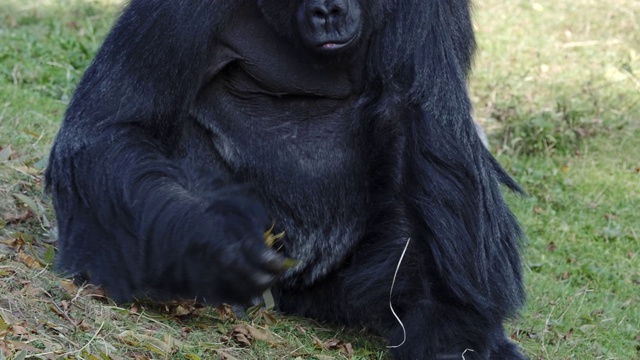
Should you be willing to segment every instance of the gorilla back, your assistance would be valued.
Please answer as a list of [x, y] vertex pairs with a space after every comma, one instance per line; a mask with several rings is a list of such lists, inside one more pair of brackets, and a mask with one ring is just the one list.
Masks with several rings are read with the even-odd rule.
[[[352, 326], [365, 326], [389, 338], [394, 359], [468, 359], [525, 359], [504, 334], [503, 321], [516, 313], [524, 298], [519, 254], [520, 228], [501, 197], [500, 184], [520, 190], [485, 148], [475, 130], [465, 83], [475, 45], [467, 0], [132, 0], [122, 13], [77, 88], [51, 152], [45, 183], [53, 198], [59, 226], [59, 270], [66, 275], [80, 275], [101, 286], [118, 302], [144, 296], [159, 300], [187, 298], [214, 304], [225, 302], [245, 303], [271, 286], [281, 311]], [[262, 234], [273, 223], [287, 235], [272, 249], [266, 247]], [[298, 260], [295, 268], [285, 269], [286, 256]], [[400, 320], [389, 310], [390, 301]]]

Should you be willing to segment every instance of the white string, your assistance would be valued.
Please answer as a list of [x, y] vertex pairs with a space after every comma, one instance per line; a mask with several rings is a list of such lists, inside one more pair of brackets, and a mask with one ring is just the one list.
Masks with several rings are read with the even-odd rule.
[[466, 360], [465, 356], [464, 356], [468, 351], [471, 352], [476, 352], [472, 349], [466, 348], [468, 349], [465, 349], [461, 356], [462, 356], [462, 360]]
[[403, 323], [399, 317], [394, 310], [392, 304], [391, 298], [393, 293], [393, 289], [396, 281], [396, 279], [399, 269], [404, 257], [411, 239], [412, 238], [408, 238], [405, 246], [397, 265], [394, 275], [390, 291], [389, 298], [389, 304], [391, 311], [401, 327], [403, 332], [403, 339], [401, 343], [397, 345], [390, 345], [386, 348], [393, 349], [398, 348], [402, 346], [406, 341], [407, 336], [405, 327]]

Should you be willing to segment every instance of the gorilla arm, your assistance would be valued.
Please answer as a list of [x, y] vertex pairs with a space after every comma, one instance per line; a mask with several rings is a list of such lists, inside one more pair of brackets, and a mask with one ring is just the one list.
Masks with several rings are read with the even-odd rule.
[[208, 302], [245, 301], [269, 286], [283, 269], [283, 259], [264, 246], [262, 233], [269, 223], [264, 209], [245, 187], [231, 186], [221, 164], [212, 164], [208, 174], [210, 183], [202, 185], [197, 172], [201, 170], [185, 155], [199, 146], [198, 139], [189, 139], [187, 123], [190, 108], [207, 71], [221, 69], [225, 64], [211, 64], [216, 47], [216, 33], [234, 8], [244, 1], [180, 1], [134, 0], [123, 12], [76, 90], [53, 148], [46, 176], [47, 187], [52, 193], [59, 222], [60, 252], [59, 267], [64, 273], [89, 275], [94, 283], [104, 285], [116, 301], [127, 301], [136, 296], [199, 298]]

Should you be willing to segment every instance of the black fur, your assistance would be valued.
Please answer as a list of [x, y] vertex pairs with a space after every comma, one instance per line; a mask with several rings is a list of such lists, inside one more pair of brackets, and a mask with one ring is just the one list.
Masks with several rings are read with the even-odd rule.
[[[520, 190], [485, 148], [475, 130], [466, 84], [475, 46], [468, 0], [131, 0], [78, 86], [54, 145], [46, 175], [47, 188], [52, 192], [59, 225], [59, 269], [66, 274], [80, 274], [105, 287], [111, 297], [120, 302], [143, 296], [156, 299], [193, 298], [211, 303], [247, 301], [272, 285], [281, 311], [354, 326], [364, 325], [388, 337], [391, 345], [402, 343], [405, 334], [389, 309], [389, 290], [405, 244], [412, 239], [397, 276], [391, 301], [406, 328], [406, 343], [391, 351], [395, 359], [516, 359], [525, 359], [503, 333], [503, 320], [514, 315], [524, 299], [519, 251], [520, 228], [501, 197], [500, 184]], [[267, 249], [261, 235], [272, 222], [287, 235], [273, 250]], [[284, 256], [298, 260], [297, 267], [284, 271]]]

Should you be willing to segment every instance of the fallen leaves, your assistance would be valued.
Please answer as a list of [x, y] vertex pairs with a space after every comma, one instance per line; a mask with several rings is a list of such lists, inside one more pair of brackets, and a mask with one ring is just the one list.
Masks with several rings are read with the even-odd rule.
[[145, 349], [153, 353], [163, 357], [167, 357], [179, 350], [179, 349], [185, 345], [180, 341], [167, 334], [164, 335], [162, 339], [146, 334], [136, 333], [130, 330], [127, 330], [117, 335], [117, 336], [122, 342], [133, 347]]
[[10, 225], [14, 225], [26, 222], [34, 217], [34, 213], [28, 210], [23, 210], [23, 211], [16, 214], [12, 213], [6, 213], [2, 215], [2, 218], [5, 222], [5, 224]]
[[11, 239], [5, 240], [1, 240], [0, 244], [4, 245], [12, 249], [15, 253], [16, 259], [31, 269], [41, 269], [52, 263], [55, 257], [55, 248], [49, 244], [39, 244], [32, 235], [21, 233], [15, 233]]
[[347, 357], [351, 357], [355, 354], [351, 343], [346, 343], [341, 340], [335, 339], [331, 339], [322, 341], [314, 336], [314, 343], [317, 347], [321, 349], [335, 351], [339, 351], [343, 355]]
[[38, 358], [47, 359], [54, 359], [53, 354], [43, 354], [43, 349], [32, 345], [37, 340], [40, 345], [50, 349], [53, 344], [38, 337], [38, 330], [30, 326], [26, 322], [14, 323], [7, 321], [0, 313], [0, 358], [4, 358], [3, 355], [9, 356], [14, 353], [13, 359], [25, 359], [30, 355], [41, 354]]
[[16, 255], [17, 259], [28, 267], [32, 269], [37, 269], [42, 268], [40, 261], [39, 261], [33, 256], [29, 254], [22, 250], [20, 250]]
[[238, 324], [233, 327], [229, 335], [223, 338], [223, 341], [233, 341], [237, 344], [243, 347], [249, 347], [256, 341], [262, 341], [273, 347], [276, 347], [284, 344], [283, 340], [275, 336], [268, 328], [260, 329], [248, 324]]

